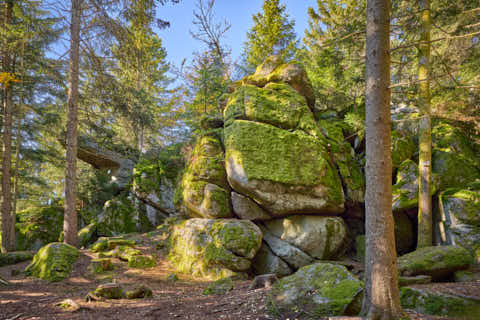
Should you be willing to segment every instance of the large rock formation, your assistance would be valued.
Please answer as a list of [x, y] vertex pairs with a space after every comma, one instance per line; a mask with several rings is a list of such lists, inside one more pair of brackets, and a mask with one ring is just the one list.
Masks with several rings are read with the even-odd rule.
[[78, 142], [78, 158], [88, 163], [97, 169], [104, 170], [111, 170], [112, 183], [116, 183], [119, 188], [123, 188], [129, 183], [132, 176], [135, 163], [131, 160], [114, 151], [102, 147], [93, 141], [85, 137], [79, 137]]
[[171, 245], [170, 257], [173, 264], [178, 271], [191, 274], [200, 277], [206, 277], [215, 280], [248, 271], [251, 266], [251, 261], [259, 250], [262, 242], [262, 234], [259, 228], [250, 221], [231, 219], [204, 219], [194, 218], [174, 224], [170, 237]]
[[247, 85], [240, 86], [231, 96], [225, 110], [225, 135], [226, 165], [228, 180], [234, 190], [250, 197], [274, 216], [304, 213], [324, 213], [337, 214], [342, 212], [344, 207], [344, 196], [339, 176], [332, 164], [325, 145], [325, 139], [318, 128], [304, 98], [286, 84], [270, 83], [263, 88]]
[[230, 200], [230, 193], [225, 170], [224, 159], [224, 153], [220, 139], [214, 134], [200, 137], [197, 141], [189, 164], [182, 179], [181, 186], [183, 193], [183, 202], [187, 210], [187, 214], [193, 217], [216, 218], [226, 218], [233, 217]]
[[437, 242], [443, 245], [459, 245], [469, 250], [475, 257], [476, 262], [480, 264], [480, 183], [472, 184], [470, 189], [448, 189], [440, 194], [438, 201], [438, 208], [435, 217], [436, 222], [435, 226]]

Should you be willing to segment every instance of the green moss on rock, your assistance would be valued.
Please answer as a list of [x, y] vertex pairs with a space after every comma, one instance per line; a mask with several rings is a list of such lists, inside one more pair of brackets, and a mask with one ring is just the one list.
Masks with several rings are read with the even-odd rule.
[[49, 243], [58, 241], [63, 227], [63, 206], [53, 205], [55, 206], [38, 207], [34, 207], [21, 211], [17, 213], [17, 221], [16, 226], [17, 232], [16, 236], [17, 240], [16, 247], [17, 250], [37, 250], [41, 247]]
[[227, 293], [233, 289], [234, 287], [234, 283], [232, 279], [233, 278], [227, 277], [229, 278], [220, 279], [212, 283], [205, 289], [201, 292], [205, 295], [223, 295]]
[[[206, 135], [198, 138], [195, 147], [188, 165], [183, 175], [179, 190], [181, 190], [181, 197], [188, 214], [193, 217], [224, 218], [232, 216], [228, 184], [225, 170], [224, 153], [220, 139], [215, 135]], [[179, 193], [176, 198], [180, 197]]]
[[363, 289], [363, 283], [352, 275], [344, 266], [324, 263], [318, 263], [300, 268], [295, 274], [283, 278], [275, 283], [271, 291], [271, 298], [269, 302], [272, 310], [276, 310], [281, 314], [290, 315], [293, 311], [297, 310], [298, 312], [295, 316], [305, 311], [318, 317], [346, 315], [356, 314], [361, 310], [353, 310], [352, 305], [356, 304], [356, 300], [360, 298], [361, 293]]
[[400, 274], [408, 276], [423, 275], [430, 275], [433, 280], [440, 280], [452, 275], [456, 271], [466, 269], [473, 263], [472, 255], [465, 249], [459, 246], [435, 246], [422, 248], [402, 256], [398, 260], [398, 269]]
[[128, 258], [128, 267], [133, 268], [143, 269], [147, 269], [152, 268], [156, 266], [156, 262], [153, 256], [147, 255], [133, 255]]
[[93, 273], [98, 274], [100, 273], [104, 273], [108, 271], [112, 271], [114, 268], [114, 266], [111, 260], [107, 258], [102, 258], [100, 259], [93, 259], [90, 264], [89, 266], [89, 270]]
[[25, 270], [26, 274], [35, 277], [43, 279], [52, 282], [60, 281], [68, 277], [72, 269], [73, 265], [79, 256], [80, 255], [78, 250], [72, 246], [62, 243], [50, 243], [40, 249], [34, 257], [32, 262]]
[[78, 232], [78, 242], [80, 247], [87, 247], [87, 245], [93, 242], [95, 237], [97, 226], [94, 222], [84, 227], [79, 231]]
[[[241, 120], [237, 120], [225, 129], [227, 169], [229, 180], [234, 189], [248, 195], [271, 212], [277, 214], [297, 213], [306, 211], [315, 212], [339, 212], [343, 211], [344, 196], [340, 179], [336, 170], [332, 168], [327, 151], [319, 141], [301, 131], [290, 132], [267, 124]], [[287, 199], [282, 200], [278, 197], [279, 193]], [[286, 204], [292, 208], [283, 208]]]
[[480, 315], [480, 301], [467, 298], [434, 292], [423, 289], [404, 287], [400, 289], [400, 298], [402, 307], [408, 309], [413, 309], [420, 313], [432, 315], [455, 317], [455, 319], [478, 319]]
[[29, 260], [33, 258], [34, 254], [33, 252], [23, 251], [18, 251], [14, 252], [0, 253], [0, 267], [14, 264]]
[[250, 260], [260, 248], [262, 236], [260, 229], [250, 221], [230, 219], [192, 219], [176, 223], [173, 228], [170, 238], [170, 249], [169, 258], [178, 272], [186, 273], [198, 277], [208, 278], [213, 280], [228, 277], [248, 270], [251, 264]]
[[110, 284], [105, 284], [98, 287], [92, 292], [95, 296], [107, 299], [121, 299], [125, 298], [125, 294], [122, 288], [119, 284], [113, 283], [108, 283]]
[[404, 161], [412, 158], [417, 149], [417, 148], [412, 138], [406, 135], [402, 135], [400, 132], [393, 130], [391, 134], [391, 139], [392, 143], [391, 147], [392, 155], [392, 164], [394, 168], [399, 167]]

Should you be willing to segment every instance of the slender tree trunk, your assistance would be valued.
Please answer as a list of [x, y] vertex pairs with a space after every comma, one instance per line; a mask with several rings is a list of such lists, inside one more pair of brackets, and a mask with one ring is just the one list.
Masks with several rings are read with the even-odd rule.
[[392, 200], [391, 124], [390, 111], [390, 61], [389, 46], [390, 0], [367, 0], [367, 9], [366, 102], [366, 200], [366, 258], [365, 291], [362, 312], [369, 319], [376, 320], [399, 319], [404, 316], [401, 309], [397, 279], [397, 266], [394, 233], [394, 223], [391, 204]]
[[65, 203], [64, 226], [64, 242], [73, 246], [77, 246], [77, 230], [76, 193], [77, 187], [76, 182], [77, 147], [78, 127], [77, 129], [78, 121], [77, 114], [79, 90], [79, 54], [80, 32], [80, 20], [82, 0], [72, 0], [70, 34], [70, 45], [69, 81], [68, 100], [68, 111], [66, 153]]
[[422, 116], [419, 126], [419, 176], [418, 180], [419, 190], [418, 223], [418, 235], [417, 248], [420, 248], [432, 245], [433, 230], [432, 215], [431, 183], [432, 179], [431, 164], [432, 153], [431, 144], [431, 123], [430, 92], [430, 32], [431, 28], [430, 7], [430, 0], [419, 0], [421, 27], [421, 39], [419, 47], [418, 78], [419, 82], [419, 108]]
[[[3, 139], [2, 168], [3, 172], [2, 179], [2, 195], [3, 199], [1, 211], [2, 209], [2, 228], [1, 251], [5, 252], [14, 250], [11, 239], [12, 236], [11, 231], [11, 208], [11, 166], [12, 132], [12, 115], [13, 111], [12, 86], [10, 83], [4, 82], [4, 108]], [[12, 0], [5, 1], [5, 20], [4, 24], [5, 30], [12, 20], [13, 4]], [[11, 72], [11, 64], [10, 53], [7, 47], [5, 47], [3, 59], [4, 72]]]
[[19, 100], [19, 105], [17, 109], [16, 118], [17, 118], [16, 123], [17, 128], [16, 135], [15, 168], [14, 175], [13, 198], [11, 218], [12, 219], [11, 230], [12, 237], [11, 238], [12, 243], [12, 247], [15, 247], [15, 237], [16, 215], [17, 210], [18, 190], [19, 170], [20, 172], [21, 164], [20, 153], [22, 141], [21, 132], [21, 121], [23, 109], [24, 88], [25, 78], [25, 44], [26, 38], [23, 39], [21, 56], [22, 58], [20, 67], [21, 71], [21, 88]]

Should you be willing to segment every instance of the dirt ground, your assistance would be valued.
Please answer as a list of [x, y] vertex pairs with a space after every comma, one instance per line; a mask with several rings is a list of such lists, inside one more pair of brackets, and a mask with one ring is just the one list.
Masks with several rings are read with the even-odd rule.
[[[148, 270], [128, 269], [123, 261], [115, 261], [115, 270], [111, 275], [93, 276], [87, 269], [91, 259], [96, 257], [89, 250], [83, 250], [81, 258], [77, 262], [69, 278], [57, 283], [49, 283], [42, 280], [26, 277], [22, 274], [12, 276], [17, 271], [23, 271], [28, 264], [27, 262], [0, 268], [0, 276], [9, 281], [9, 286], [0, 286], [0, 320], [66, 319], [79, 320], [124, 319], [159, 319], [163, 320], [176, 319], [213, 320], [256, 320], [279, 319], [269, 315], [266, 305], [266, 289], [248, 290], [251, 280], [237, 281], [233, 290], [224, 295], [203, 295], [202, 291], [208, 286], [209, 282], [200, 282], [179, 274], [179, 281], [167, 281], [168, 276], [174, 272], [161, 251], [152, 252], [154, 239], [144, 238], [140, 250], [157, 255], [157, 267]], [[86, 302], [84, 298], [88, 292], [93, 290], [100, 284], [114, 281], [121, 284], [124, 289], [131, 289], [144, 284], [153, 290], [153, 298], [132, 300], [109, 300], [98, 302]], [[446, 283], [436, 285], [436, 290], [472, 296], [480, 297], [480, 283], [463, 285]], [[57, 304], [66, 299], [71, 299], [78, 304], [79, 309], [73, 311], [62, 308]], [[412, 311], [407, 311], [412, 319], [438, 320], [447, 318], [420, 315]]]

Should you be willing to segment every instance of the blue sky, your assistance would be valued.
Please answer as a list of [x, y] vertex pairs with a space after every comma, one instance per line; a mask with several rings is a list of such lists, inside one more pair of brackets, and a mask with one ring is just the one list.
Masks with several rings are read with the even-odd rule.
[[[158, 7], [158, 16], [163, 19], [170, 21], [171, 25], [169, 29], [162, 30], [158, 32], [163, 41], [163, 44], [167, 51], [169, 61], [178, 66], [185, 57], [189, 62], [194, 51], [200, 51], [204, 48], [200, 42], [193, 39], [189, 32], [193, 27], [192, 23], [196, 0], [183, 0], [178, 4], [174, 5], [170, 4]], [[246, 34], [253, 24], [252, 15], [260, 11], [263, 0], [217, 0], [214, 8], [217, 20], [222, 20], [226, 19], [233, 25], [227, 34], [226, 43], [232, 50], [232, 56], [233, 60], [237, 59], [242, 50], [242, 46], [246, 38]], [[283, 0], [280, 2], [285, 4], [290, 17], [294, 19], [296, 23], [295, 27], [298, 38], [302, 37], [308, 24], [308, 17], [307, 10], [309, 6], [316, 8], [316, 0]]]

